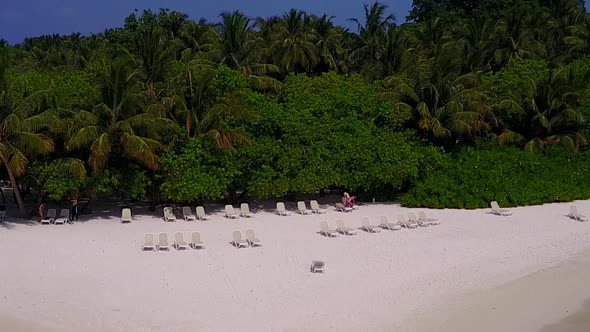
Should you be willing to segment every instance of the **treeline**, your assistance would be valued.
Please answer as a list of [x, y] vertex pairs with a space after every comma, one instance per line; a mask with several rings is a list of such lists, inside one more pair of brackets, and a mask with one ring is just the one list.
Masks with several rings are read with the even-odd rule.
[[353, 32], [332, 23], [333, 17], [320, 16], [293, 9], [279, 16], [253, 19], [240, 12], [223, 12], [216, 23], [190, 20], [186, 14], [170, 11], [134, 13], [126, 18], [124, 26], [95, 35], [45, 36], [25, 39], [20, 45], [0, 44], [0, 156], [6, 177], [11, 181], [19, 207], [23, 207], [21, 192], [33, 187], [45, 199], [60, 200], [72, 195], [115, 196], [127, 199], [147, 199], [154, 205], [163, 200], [182, 202], [227, 197], [237, 199], [236, 192], [261, 197], [311, 193], [330, 188], [342, 188], [369, 198], [389, 199], [408, 192], [401, 202], [414, 206], [447, 207], [481, 207], [493, 198], [507, 205], [590, 198], [590, 190], [573, 189], [575, 181], [588, 182], [588, 172], [559, 171], [565, 160], [582, 166], [586, 159], [588, 102], [590, 21], [582, 0], [511, 1], [453, 1], [415, 0], [409, 23], [399, 25], [383, 3], [368, 4], [351, 20], [357, 28]]

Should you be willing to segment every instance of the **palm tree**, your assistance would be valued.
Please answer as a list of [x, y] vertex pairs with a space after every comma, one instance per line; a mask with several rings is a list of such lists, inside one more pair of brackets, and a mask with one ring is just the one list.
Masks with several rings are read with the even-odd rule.
[[580, 127], [586, 121], [579, 111], [579, 107], [585, 95], [586, 83], [590, 77], [590, 73], [579, 65], [574, 65], [569, 68], [561, 68], [552, 70], [543, 80], [534, 83], [534, 91], [521, 101], [512, 95], [497, 106], [501, 109], [509, 109], [522, 115], [522, 125], [514, 124], [512, 128], [506, 126], [499, 138], [500, 144], [520, 144], [525, 143], [525, 149], [531, 151], [542, 151], [546, 146], [561, 145], [570, 150], [575, 151], [588, 143], [585, 138], [580, 132]]
[[13, 91], [4, 77], [8, 66], [6, 57], [0, 56], [0, 160], [5, 167], [15, 195], [17, 204], [22, 215], [25, 215], [24, 205], [17, 181], [17, 177], [23, 174], [29, 161], [29, 157], [46, 154], [53, 150], [54, 144], [51, 138], [39, 132], [54, 123], [54, 118], [51, 113], [39, 109], [41, 102], [44, 97], [45, 91], [37, 91], [24, 98]]
[[343, 33], [335, 28], [332, 21], [334, 17], [325, 15], [318, 17], [313, 16], [311, 19], [311, 23], [313, 30], [312, 40], [316, 49], [318, 61], [316, 72], [320, 73], [329, 71], [330, 70], [342, 70], [342, 60], [341, 58], [344, 53], [344, 49], [342, 45]]
[[489, 19], [484, 20], [471, 18], [466, 20], [459, 30], [460, 52], [462, 59], [463, 57], [462, 73], [466, 73], [483, 70], [489, 67], [489, 63], [493, 57], [493, 45], [492, 41], [493, 31], [493, 22]]
[[92, 112], [86, 111], [77, 111], [69, 122], [66, 149], [73, 150], [88, 147], [90, 154], [87, 163], [95, 170], [101, 169], [107, 164], [114, 146], [120, 146], [125, 156], [136, 160], [150, 169], [156, 169], [158, 165], [157, 150], [163, 146], [159, 141], [160, 133], [171, 128], [173, 124], [163, 116], [142, 111], [142, 107], [145, 103], [145, 97], [141, 92], [138, 82], [138, 74], [131, 66], [131, 62], [128, 57], [122, 56], [109, 63], [103, 60], [100, 89], [102, 102], [96, 106]]
[[313, 36], [310, 24], [310, 19], [305, 12], [298, 10], [292, 9], [284, 14], [282, 20], [275, 27], [271, 49], [271, 54], [274, 54], [275, 63], [279, 64], [284, 72], [305, 72], [310, 73], [312, 69], [318, 61], [317, 52], [316, 48], [313, 42]]
[[239, 11], [235, 11], [231, 13], [225, 12], [220, 15], [222, 21], [217, 30], [218, 48], [215, 57], [220, 64], [224, 64], [233, 69], [237, 69], [243, 72], [248, 78], [252, 86], [258, 89], [265, 90], [276, 90], [280, 89], [280, 82], [274, 78], [267, 75], [280, 71], [277, 66], [261, 62], [260, 40], [256, 38], [255, 34], [252, 28], [250, 19]]

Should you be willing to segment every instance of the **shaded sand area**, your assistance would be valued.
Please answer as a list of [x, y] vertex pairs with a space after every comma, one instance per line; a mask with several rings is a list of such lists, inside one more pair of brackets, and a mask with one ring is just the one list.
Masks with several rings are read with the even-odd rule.
[[[569, 203], [511, 209], [514, 215], [507, 217], [492, 216], [487, 210], [427, 210], [428, 214], [441, 220], [443, 224], [413, 230], [387, 231], [371, 234], [358, 230], [358, 235], [326, 238], [318, 234], [320, 219], [326, 218], [333, 228], [338, 217], [344, 219], [348, 227], [361, 227], [361, 216], [369, 216], [375, 225], [380, 214], [391, 217], [414, 210], [391, 204], [365, 205], [353, 213], [339, 213], [330, 208], [326, 216], [299, 216], [280, 217], [270, 212], [253, 210], [255, 218], [229, 221], [218, 210], [208, 222], [186, 222], [166, 223], [159, 217], [135, 208], [132, 224], [120, 224], [115, 208], [73, 225], [55, 226], [10, 221], [0, 226], [0, 317], [11, 317], [14, 322], [26, 322], [40, 326], [57, 331], [321, 331], [443, 331], [441, 323], [456, 330], [476, 324], [478, 332], [494, 326], [503, 331], [550, 331], [578, 320], [587, 295], [589, 277], [584, 254], [590, 250], [590, 223], [578, 223], [566, 217]], [[167, 232], [171, 238], [176, 231], [184, 231], [186, 240], [191, 231], [199, 231], [207, 249], [199, 251], [141, 252], [144, 233]], [[233, 230], [244, 230], [253, 227], [265, 246], [259, 248], [236, 249], [230, 245]], [[326, 261], [326, 274], [309, 274], [309, 265], [314, 258]], [[590, 201], [576, 202], [581, 213], [590, 214]], [[0, 331], [8, 323], [0, 318]]]

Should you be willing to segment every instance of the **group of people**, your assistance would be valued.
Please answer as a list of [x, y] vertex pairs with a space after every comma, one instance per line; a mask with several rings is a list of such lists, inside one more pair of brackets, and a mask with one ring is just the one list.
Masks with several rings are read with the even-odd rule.
[[[73, 220], [78, 221], [79, 219], [78, 199], [75, 196], [71, 198], [70, 203], [70, 220]], [[38, 215], [41, 221], [45, 216], [45, 211], [46, 205], [45, 201], [43, 201], [39, 204], [38, 211]]]

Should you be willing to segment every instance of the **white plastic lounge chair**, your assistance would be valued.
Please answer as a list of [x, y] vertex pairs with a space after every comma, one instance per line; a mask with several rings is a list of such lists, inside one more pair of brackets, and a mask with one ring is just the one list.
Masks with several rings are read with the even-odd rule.
[[183, 216], [185, 221], [196, 221], [197, 219], [195, 215], [193, 213], [191, 208], [187, 206], [186, 206], [182, 208], [183, 214]]
[[[56, 213], [57, 215], [56, 209], [48, 209], [48, 210], [45, 217], [41, 220], [41, 224], [49, 224], [54, 222], [56, 218]], [[4, 212], [6, 211], [1, 211]]]
[[498, 203], [496, 201], [492, 201], [490, 204], [492, 209], [491, 213], [494, 214], [502, 216], [508, 216], [512, 215], [512, 213], [511, 211], [507, 209], [503, 209], [499, 207]]
[[127, 208], [125, 208], [122, 210], [122, 214], [121, 221], [123, 223], [130, 223], [132, 220], [131, 209]]
[[361, 228], [365, 231], [371, 233], [376, 233], [380, 232], [381, 229], [375, 226], [371, 225], [370, 221], [368, 217], [363, 217], [362, 220], [362, 226]]
[[570, 212], [567, 216], [577, 221], [582, 222], [588, 221], [588, 218], [585, 216], [579, 213], [577, 209], [577, 206], [573, 205], [571, 205], [570, 208]]
[[427, 222], [431, 225], [439, 225], [440, 223], [441, 222], [437, 219], [433, 218], [428, 218], [425, 213], [424, 211], [418, 211], [418, 216], [419, 220], [424, 221], [422, 222]]
[[308, 210], [304, 201], [298, 201], [297, 204], [298, 212], [303, 215], [313, 214], [312, 210]]
[[239, 217], [239, 216], [234, 209], [235, 208], [231, 205], [225, 205], [225, 216], [230, 219], [238, 219]]
[[178, 250], [182, 249], [187, 250], [189, 246], [188, 245], [184, 240], [184, 237], [182, 232], [176, 232], [175, 235], [175, 241], [174, 245], [177, 250]]
[[325, 236], [328, 237], [338, 237], [339, 235], [339, 233], [335, 230], [331, 230], [328, 225], [327, 221], [321, 221], [320, 224], [320, 234]]
[[202, 220], [207, 220], [208, 218], [205, 213], [204, 207], [202, 206], [197, 206], [196, 211], [196, 215], [199, 220], [204, 221]]
[[246, 232], [246, 238], [249, 245], [253, 247], [256, 246], [263, 246], [263, 245], [262, 241], [257, 238], [253, 229], [247, 229]]
[[342, 234], [347, 235], [355, 235], [357, 234], [356, 230], [347, 227], [342, 219], [337, 219], [336, 222], [336, 227], [337, 225], [336, 231]]
[[431, 224], [426, 221], [423, 221], [417, 218], [416, 214], [413, 212], [409, 212], [408, 214], [408, 218], [409, 222], [418, 224], [421, 227], [427, 227]]
[[152, 251], [156, 249], [156, 247], [154, 244], [154, 239], [153, 234], [145, 234], [144, 243], [142, 249], [143, 250], [152, 250]]
[[278, 215], [283, 216], [287, 216], [291, 215], [290, 211], [287, 211], [283, 202], [277, 202], [276, 206], [277, 212]]
[[402, 226], [397, 223], [389, 222], [387, 216], [380, 216], [380, 224], [379, 226], [385, 229], [392, 230], [400, 230]]
[[310, 206], [313, 213], [320, 214], [324, 214], [327, 212], [326, 209], [324, 209], [320, 208], [319, 204], [318, 204], [317, 200], [311, 200], [310, 202]]
[[414, 222], [408, 220], [405, 215], [401, 214], [399, 214], [398, 217], [398, 223], [403, 227], [411, 229], [413, 228], [417, 228], [418, 226], [418, 224]]
[[204, 243], [201, 241], [200, 234], [199, 232], [192, 232], [192, 241], [190, 245], [193, 249], [199, 249], [197, 248], [204, 249]]
[[344, 204], [340, 203], [336, 203], [335, 206], [336, 210], [342, 212], [353, 212], [353, 208], [347, 207]]
[[169, 250], [168, 238], [167, 233], [160, 233], [158, 237], [158, 243], [156, 247], [157, 250]]
[[322, 261], [313, 260], [311, 264], [310, 271], [313, 273], [324, 273], [325, 267], [325, 263]]
[[254, 216], [250, 211], [248, 203], [242, 203], [240, 207], [240, 214], [242, 217], [251, 218]]
[[241, 247], [248, 247], [248, 242], [243, 240], [242, 239], [241, 232], [236, 230], [237, 231], [233, 231], [233, 239], [232, 243], [235, 247], [239, 249]]
[[176, 222], [176, 218], [171, 207], [165, 207], [164, 210], [164, 218], [166, 222]]
[[69, 223], [69, 209], [61, 209], [59, 218], [55, 219], [54, 224], [62, 224]]

